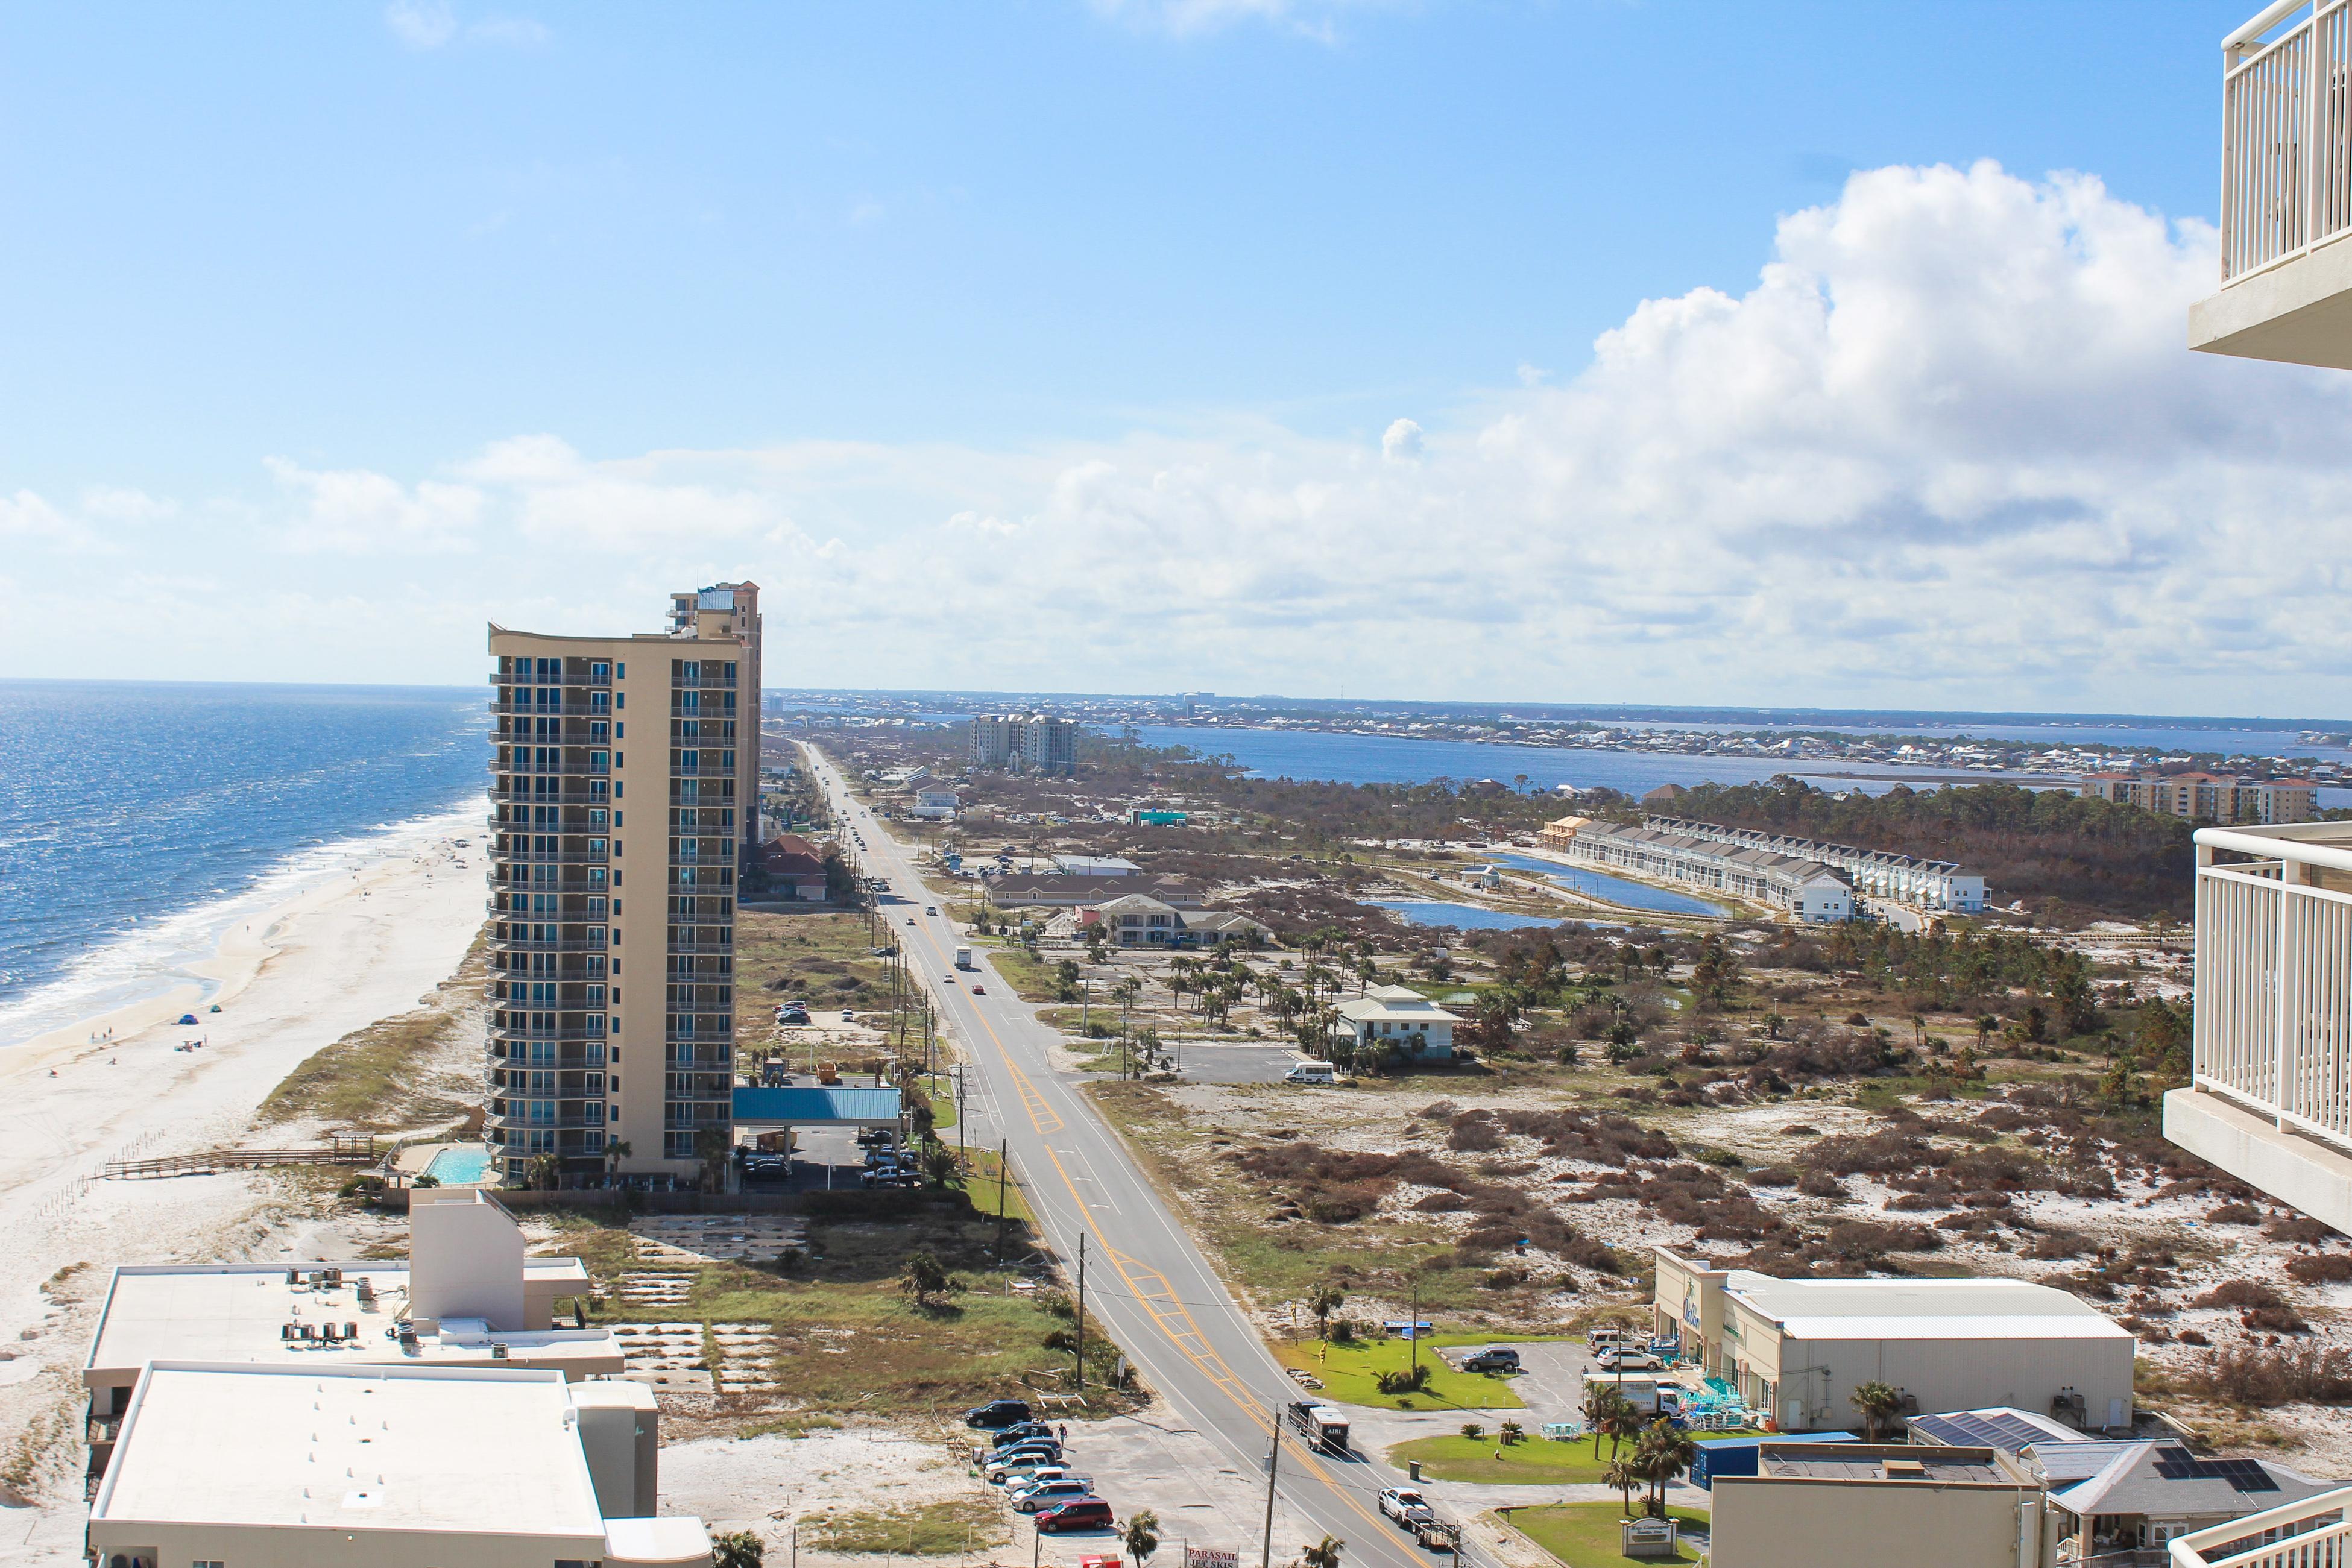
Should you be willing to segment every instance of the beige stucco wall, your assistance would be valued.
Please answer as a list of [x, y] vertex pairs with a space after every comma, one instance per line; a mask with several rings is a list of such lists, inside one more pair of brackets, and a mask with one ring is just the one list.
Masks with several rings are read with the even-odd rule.
[[562, 1559], [593, 1563], [604, 1557], [604, 1536], [530, 1536], [407, 1531], [357, 1531], [325, 1525], [257, 1527], [96, 1521], [89, 1525], [89, 1543], [100, 1551], [99, 1568], [110, 1568], [113, 1553], [138, 1554], [160, 1568], [183, 1568], [194, 1562], [218, 1561], [241, 1568], [517, 1568], [518, 1564], [549, 1565]]
[[[1763, 1477], [1724, 1477], [1712, 1486], [1712, 1568], [1826, 1568], [1837, 1564], [1899, 1563], [1904, 1568], [2021, 1568], [2019, 1500], [2037, 1494], [2005, 1486], [1969, 1486], [1920, 1482], [1801, 1480]], [[2032, 1528], [2036, 1554], [2022, 1568], [2040, 1568], [2053, 1557], [2037, 1500]]]

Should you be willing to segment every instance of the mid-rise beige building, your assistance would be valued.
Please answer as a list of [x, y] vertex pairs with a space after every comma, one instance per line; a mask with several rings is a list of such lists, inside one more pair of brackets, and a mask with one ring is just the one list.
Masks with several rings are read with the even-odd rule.
[[734, 927], [738, 861], [756, 839], [761, 625], [756, 585], [730, 584], [675, 596], [669, 632], [594, 638], [489, 628], [495, 716], [490, 885], [492, 989], [486, 1138], [509, 1181], [555, 1174], [573, 1186], [619, 1176], [664, 1185], [690, 1183], [731, 1140]]
[[2079, 787], [2079, 794], [2155, 812], [2227, 824], [2241, 823], [2265, 825], [2310, 821], [2317, 818], [2317, 783], [2308, 779], [2250, 779], [2205, 772], [2136, 775], [2116, 772], [2085, 774]]

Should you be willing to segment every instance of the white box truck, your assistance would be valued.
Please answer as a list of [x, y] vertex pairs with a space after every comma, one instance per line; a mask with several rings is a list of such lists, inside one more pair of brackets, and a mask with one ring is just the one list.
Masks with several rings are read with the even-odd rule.
[[960, 946], [954, 949], [954, 967], [961, 970], [970, 970], [973, 968], [971, 947], [967, 946]]

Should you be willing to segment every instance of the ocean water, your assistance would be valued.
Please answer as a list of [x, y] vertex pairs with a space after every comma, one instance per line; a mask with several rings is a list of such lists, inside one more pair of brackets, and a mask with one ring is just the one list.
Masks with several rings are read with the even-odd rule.
[[0, 1047], [184, 981], [186, 965], [209, 955], [226, 925], [368, 857], [435, 818], [457, 832], [478, 831], [488, 776], [486, 689], [0, 681]]

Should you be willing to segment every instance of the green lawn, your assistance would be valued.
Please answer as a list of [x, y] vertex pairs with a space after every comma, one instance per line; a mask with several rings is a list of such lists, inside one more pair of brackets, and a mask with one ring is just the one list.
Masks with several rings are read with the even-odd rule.
[[[1588, 1437], [1562, 1443], [1546, 1439], [1531, 1430], [1524, 1441], [1503, 1448], [1496, 1433], [1496, 1422], [1487, 1420], [1486, 1435], [1475, 1440], [1454, 1435], [1420, 1438], [1396, 1446], [1388, 1452], [1389, 1462], [1402, 1469], [1408, 1461], [1420, 1461], [1424, 1478], [1434, 1480], [1534, 1485], [1600, 1484], [1609, 1463], [1610, 1443], [1602, 1438], [1595, 1459], [1593, 1439]], [[1757, 1434], [1713, 1433], [1705, 1441]]]
[[[1621, 1554], [1619, 1523], [1624, 1513], [1616, 1500], [1513, 1509], [1502, 1518], [1568, 1568], [1632, 1568], [1665, 1559], [1633, 1559]], [[1669, 1508], [1670, 1516], [1704, 1528], [1708, 1515], [1693, 1509]], [[1685, 1541], [1675, 1561], [1696, 1563], [1700, 1552]]]
[[1276, 1344], [1276, 1355], [1286, 1365], [1306, 1370], [1324, 1383], [1323, 1396], [1336, 1402], [1396, 1409], [1460, 1409], [1468, 1411], [1525, 1407], [1507, 1378], [1488, 1374], [1467, 1375], [1452, 1370], [1434, 1352], [1439, 1345], [1490, 1344], [1493, 1336], [1439, 1335], [1421, 1341], [1420, 1362], [1433, 1370], [1428, 1384], [1419, 1394], [1394, 1396], [1380, 1394], [1376, 1380], [1382, 1372], [1405, 1370], [1412, 1361], [1412, 1342], [1397, 1338], [1326, 1344], [1322, 1342]]

